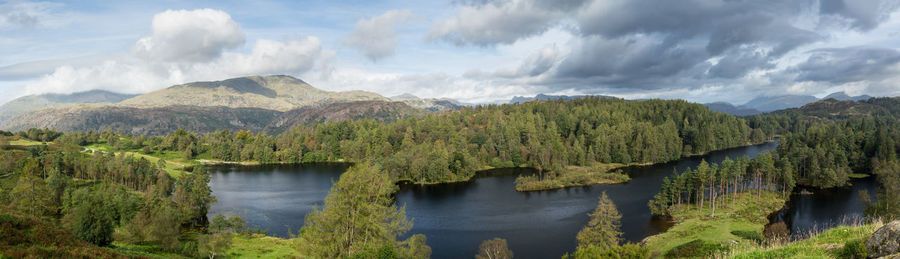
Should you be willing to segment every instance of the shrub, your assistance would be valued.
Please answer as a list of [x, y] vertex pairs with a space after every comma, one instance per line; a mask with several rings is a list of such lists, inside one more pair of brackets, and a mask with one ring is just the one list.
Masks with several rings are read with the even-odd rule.
[[859, 239], [854, 239], [856, 240], [851, 240], [845, 243], [845, 245], [839, 253], [840, 258], [862, 259], [867, 257], [867, 251], [863, 240]]
[[721, 244], [716, 243], [708, 242], [698, 239], [689, 242], [674, 248], [666, 253], [666, 258], [705, 257], [709, 257], [716, 253], [727, 249]]

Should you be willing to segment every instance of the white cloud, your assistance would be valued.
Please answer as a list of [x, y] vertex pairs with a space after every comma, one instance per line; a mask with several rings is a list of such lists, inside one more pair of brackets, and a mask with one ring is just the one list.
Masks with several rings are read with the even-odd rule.
[[565, 8], [551, 6], [542, 2], [530, 0], [512, 0], [510, 1], [493, 1], [483, 5], [461, 7], [456, 16], [452, 18], [434, 25], [428, 35], [428, 39], [434, 40], [441, 39], [460, 45], [471, 44], [485, 46], [500, 44], [509, 44], [521, 39], [541, 34], [554, 26], [562, 18], [566, 17], [565, 10], [582, 5], [582, 0], [576, 4], [568, 3], [573, 1], [560, 1]]
[[58, 3], [44, 2], [7, 2], [0, 4], [0, 29], [31, 29], [35, 27], [46, 25], [59, 25], [54, 18], [61, 16], [56, 12], [63, 5]]
[[298, 74], [308, 71], [313, 68], [316, 63], [322, 55], [322, 50], [321, 41], [315, 37], [307, 37], [297, 40], [283, 41], [285, 42], [263, 39], [256, 41], [251, 53], [247, 54], [239, 53], [225, 53], [216, 65], [229, 73], [234, 75], [243, 74], [249, 75], [278, 73], [279, 74]]
[[152, 24], [152, 35], [138, 40], [133, 49], [135, 55], [150, 60], [169, 61], [167, 62], [184, 61], [197, 62], [208, 61], [219, 57], [223, 50], [237, 47], [243, 44], [245, 40], [245, 36], [239, 25], [231, 19], [230, 15], [222, 11], [210, 9], [199, 9], [197, 10], [169, 10], [155, 15]]
[[[217, 80], [233, 77], [252, 75], [281, 74], [300, 75], [316, 69], [326, 73], [330, 71], [330, 62], [335, 53], [323, 49], [320, 38], [310, 36], [280, 41], [265, 39], [256, 40], [249, 53], [230, 52], [226, 49], [241, 46], [244, 41], [244, 34], [237, 23], [232, 20], [228, 14], [217, 10], [202, 9], [190, 11], [168, 11], [155, 15], [153, 22], [153, 35], [138, 40], [132, 53], [108, 58], [103, 61], [76, 63], [56, 67], [52, 72], [25, 86], [25, 94], [38, 94], [51, 92], [68, 93], [97, 89], [128, 93], [144, 93], [177, 84], [194, 81]], [[41, 65], [22, 64], [0, 68], [0, 76], [5, 72], [16, 74], [40, 69]], [[47, 63], [53, 65], [55, 61]], [[27, 68], [24, 72], [18, 71]]]
[[369, 19], [363, 19], [358, 21], [353, 30], [346, 39], [344, 43], [349, 46], [357, 48], [363, 52], [365, 56], [374, 62], [380, 59], [393, 55], [395, 51], [397, 43], [397, 39], [395, 27], [402, 23], [407, 22], [414, 14], [409, 10], [391, 10], [383, 14]]

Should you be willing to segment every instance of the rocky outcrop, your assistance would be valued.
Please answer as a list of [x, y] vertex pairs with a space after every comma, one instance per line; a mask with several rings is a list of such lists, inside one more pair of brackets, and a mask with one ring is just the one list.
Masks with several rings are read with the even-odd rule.
[[872, 258], [892, 258], [892, 255], [900, 254], [900, 221], [894, 221], [884, 225], [873, 233], [871, 237], [866, 241], [866, 245], [868, 256]]

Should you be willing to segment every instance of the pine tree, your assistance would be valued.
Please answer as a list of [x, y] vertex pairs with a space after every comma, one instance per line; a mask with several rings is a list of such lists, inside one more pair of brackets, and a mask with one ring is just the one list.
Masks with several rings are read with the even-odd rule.
[[611, 201], [604, 191], [599, 199], [597, 208], [590, 215], [590, 220], [587, 226], [580, 231], [577, 236], [578, 245], [579, 249], [592, 245], [603, 249], [607, 249], [618, 246], [622, 239], [621, 224], [621, 215], [616, 208], [615, 204]]

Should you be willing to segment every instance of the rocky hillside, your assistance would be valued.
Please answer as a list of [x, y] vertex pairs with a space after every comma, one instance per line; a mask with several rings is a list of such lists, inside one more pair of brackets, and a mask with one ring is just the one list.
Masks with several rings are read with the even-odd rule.
[[392, 101], [405, 103], [410, 106], [422, 109], [433, 112], [436, 112], [448, 110], [459, 110], [464, 105], [459, 102], [455, 100], [446, 98], [420, 98], [414, 95], [406, 93], [402, 95], [390, 97]]
[[229, 79], [223, 81], [197, 82], [178, 85], [138, 96], [121, 102], [123, 106], [143, 108], [154, 107], [163, 107], [175, 105], [202, 106], [221, 106], [233, 108], [258, 108], [272, 110], [283, 111], [311, 105], [355, 101], [387, 101], [388, 99], [375, 93], [363, 91], [331, 92], [315, 88], [302, 80], [289, 76], [278, 75], [276, 76], [253, 76]]
[[370, 118], [380, 121], [391, 121], [411, 116], [417, 116], [428, 112], [399, 102], [369, 101], [333, 103], [296, 109], [285, 112], [258, 108], [241, 108], [177, 105], [162, 107], [153, 107], [143, 108], [87, 104], [46, 109], [25, 114], [4, 123], [0, 127], [12, 131], [19, 131], [31, 128], [50, 128], [62, 131], [110, 130], [135, 134], [160, 135], [172, 132], [180, 128], [198, 132], [209, 132], [226, 128], [232, 132], [240, 130], [261, 131], [276, 133], [284, 131], [295, 125], [350, 119]]
[[[19, 131], [31, 128], [50, 128], [63, 131], [103, 130], [107, 129], [135, 134], [161, 135], [181, 128], [193, 131], [206, 132], [221, 129], [281, 132], [295, 125], [301, 124], [349, 119], [370, 118], [380, 121], [386, 121], [433, 112], [459, 109], [462, 105], [451, 99], [424, 99], [409, 95], [403, 96], [394, 102], [376, 93], [361, 91], [332, 92], [318, 89], [297, 78], [286, 76], [251, 76], [211, 82], [196, 82], [179, 85], [126, 99], [122, 98], [66, 99], [81, 101], [32, 109], [0, 121], [0, 130]], [[114, 100], [118, 103], [97, 103], [92, 100]]]
[[0, 123], [19, 115], [25, 113], [42, 109], [70, 105], [88, 103], [117, 103], [137, 95], [120, 94], [101, 90], [93, 90], [89, 91], [69, 94], [53, 94], [31, 95], [18, 98], [8, 102], [0, 106]]
[[843, 118], [862, 115], [874, 115], [897, 116], [900, 112], [900, 97], [895, 97], [891, 98], [873, 98], [861, 101], [844, 101], [833, 99], [827, 99], [807, 104], [799, 108], [780, 111], [775, 113], [799, 113], [805, 116], [811, 116], [825, 118]]

